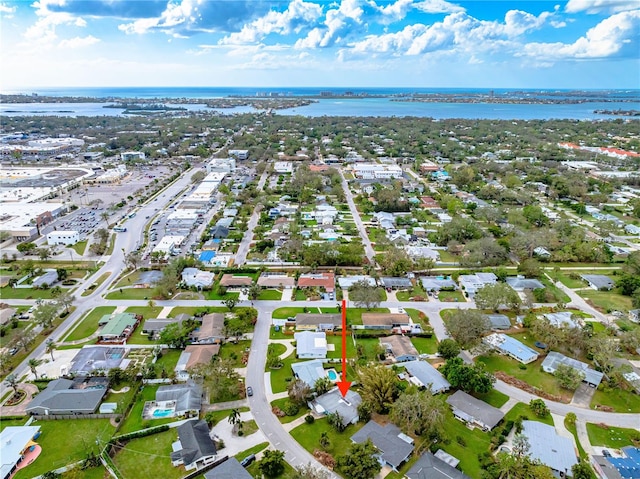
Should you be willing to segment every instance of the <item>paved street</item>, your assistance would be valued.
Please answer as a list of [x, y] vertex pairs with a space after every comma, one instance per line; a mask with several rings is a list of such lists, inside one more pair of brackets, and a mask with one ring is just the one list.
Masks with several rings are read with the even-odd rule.
[[375, 252], [370, 241], [366, 230], [355, 205], [351, 191], [341, 169], [338, 170], [342, 179], [342, 186], [348, 206], [353, 217], [356, 226], [359, 232], [365, 252], [365, 254], [368, 259], [370, 264], [375, 265]]

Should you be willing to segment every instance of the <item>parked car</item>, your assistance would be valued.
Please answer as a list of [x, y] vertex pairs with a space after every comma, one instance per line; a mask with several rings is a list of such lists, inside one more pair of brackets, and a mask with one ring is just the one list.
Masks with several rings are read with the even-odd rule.
[[248, 388], [247, 386], [246, 392], [248, 397], [254, 396], [253, 395], [253, 391], [251, 386], [249, 386]]
[[248, 456], [240, 462], [241, 466], [245, 467], [249, 466], [252, 462], [254, 462], [256, 458], [254, 454], [252, 454]]

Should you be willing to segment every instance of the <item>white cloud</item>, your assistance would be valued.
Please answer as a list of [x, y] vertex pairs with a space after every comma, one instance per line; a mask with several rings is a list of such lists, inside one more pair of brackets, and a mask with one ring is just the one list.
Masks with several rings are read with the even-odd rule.
[[326, 12], [324, 25], [313, 29], [308, 33], [307, 37], [299, 39], [294, 46], [297, 48], [308, 48], [329, 47], [341, 42], [343, 38], [353, 32], [354, 27], [363, 26], [363, 11], [361, 0], [342, 0], [339, 6], [330, 9]]
[[76, 37], [69, 39], [62, 40], [58, 45], [62, 48], [67, 48], [71, 49], [80, 48], [92, 45], [101, 41], [97, 38], [91, 35], [84, 37]]
[[52, 5], [57, 5], [59, 2], [55, 0], [43, 0], [35, 2], [32, 6], [36, 9], [35, 13], [38, 18], [34, 24], [25, 30], [24, 37], [29, 41], [29, 46], [37, 48], [39, 47], [50, 48], [57, 38], [56, 27], [63, 26], [67, 26], [86, 27], [86, 21], [67, 12], [53, 12], [48, 9]]
[[567, 23], [564, 21], [560, 21], [552, 20], [551, 22], [550, 20], [550, 25], [555, 28], [563, 28], [567, 26]]
[[593, 14], [603, 12], [611, 12], [613, 13], [636, 9], [638, 8], [638, 0], [569, 0], [565, 7], [565, 11], [569, 13], [576, 13], [584, 11], [590, 14]]
[[293, 0], [284, 12], [271, 11], [261, 18], [257, 19], [250, 23], [243, 26], [240, 32], [233, 33], [224, 38], [219, 42], [222, 44], [241, 44], [254, 43], [261, 40], [269, 34], [276, 33], [282, 35], [287, 35], [293, 33], [298, 33], [304, 28], [315, 23], [322, 16], [322, 7], [316, 3], [306, 2], [303, 0]]
[[418, 2], [414, 4], [414, 8], [423, 12], [428, 13], [448, 13], [463, 12], [466, 10], [464, 8], [458, 5], [453, 4], [443, 0], [423, 0], [425, 1]]
[[0, 3], [0, 13], [3, 19], [9, 19], [13, 18], [17, 8], [16, 6], [11, 7], [3, 3]]
[[586, 34], [571, 44], [557, 43], [532, 43], [525, 45], [524, 53], [529, 56], [545, 59], [561, 59], [565, 58], [586, 59], [599, 59], [617, 56], [623, 56], [627, 51], [630, 56], [637, 57], [638, 45], [638, 31], [640, 27], [640, 10], [620, 12], [602, 21], [594, 27], [588, 30]]

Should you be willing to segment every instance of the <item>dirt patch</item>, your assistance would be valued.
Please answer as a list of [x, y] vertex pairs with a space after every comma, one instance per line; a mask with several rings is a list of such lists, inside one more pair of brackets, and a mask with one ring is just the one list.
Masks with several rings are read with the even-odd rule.
[[508, 384], [547, 400], [564, 403], [569, 403], [570, 398], [550, 394], [536, 387], [532, 386], [524, 381], [513, 377], [501, 371], [497, 371], [494, 375], [498, 379]]

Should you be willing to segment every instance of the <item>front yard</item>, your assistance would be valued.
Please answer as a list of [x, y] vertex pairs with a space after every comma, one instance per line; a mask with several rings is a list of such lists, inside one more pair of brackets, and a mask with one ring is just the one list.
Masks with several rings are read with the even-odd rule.
[[632, 309], [632, 304], [631, 297], [627, 296], [624, 296], [613, 291], [597, 291], [590, 289], [588, 290], [579, 291], [578, 294], [590, 302], [598, 309], [604, 312], [619, 311], [626, 312]]
[[613, 427], [605, 425], [601, 426], [597, 424], [587, 423], [586, 425], [587, 431], [591, 445], [596, 446], [604, 446], [619, 450], [622, 447], [631, 445], [640, 446], [640, 433], [638, 430]]

